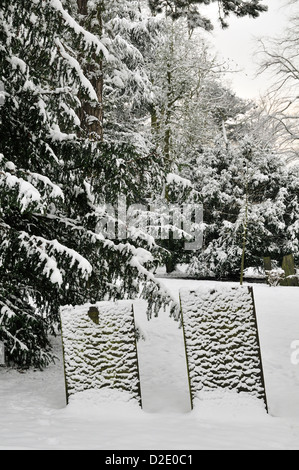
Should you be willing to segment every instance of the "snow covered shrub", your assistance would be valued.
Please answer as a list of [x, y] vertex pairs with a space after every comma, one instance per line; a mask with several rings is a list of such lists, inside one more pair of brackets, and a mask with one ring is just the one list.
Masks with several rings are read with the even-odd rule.
[[198, 157], [196, 173], [194, 177], [196, 188], [202, 197], [204, 220], [203, 248], [194, 256], [188, 272], [196, 276], [237, 277], [240, 273], [244, 227], [246, 226], [245, 254], [246, 266], [260, 267], [264, 256], [269, 256], [274, 260], [280, 260], [286, 254], [290, 252], [298, 257], [298, 231], [299, 201], [298, 180], [292, 172], [285, 168], [279, 156], [273, 152], [269, 146], [262, 145], [254, 139], [246, 136], [237, 143], [231, 142], [228, 146], [224, 141], [218, 140], [213, 148], [208, 148]]
[[285, 279], [285, 274], [284, 270], [280, 268], [275, 268], [277, 269], [266, 270], [265, 272], [267, 280], [267, 283], [271, 286], [275, 286], [279, 285], [281, 281]]

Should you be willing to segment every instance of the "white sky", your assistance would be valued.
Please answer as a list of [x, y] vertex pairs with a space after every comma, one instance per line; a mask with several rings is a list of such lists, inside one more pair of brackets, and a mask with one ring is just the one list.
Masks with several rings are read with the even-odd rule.
[[[208, 35], [208, 41], [214, 46], [219, 58], [227, 59], [233, 69], [243, 70], [237, 73], [229, 74], [229, 78], [232, 88], [239, 97], [252, 99], [257, 98], [269, 87], [268, 77], [264, 76], [255, 78], [257, 68], [255, 52], [257, 48], [256, 38], [268, 36], [271, 37], [277, 36], [287, 25], [291, 8], [286, 6], [286, 0], [264, 0], [262, 3], [268, 6], [268, 12], [261, 13], [260, 17], [255, 19], [249, 18], [238, 18], [231, 16], [228, 20], [229, 26], [226, 30], [222, 30], [217, 24], [217, 19], [213, 22], [215, 27], [214, 31]], [[217, 12], [217, 5], [213, 4], [200, 10], [210, 18], [216, 18]]]

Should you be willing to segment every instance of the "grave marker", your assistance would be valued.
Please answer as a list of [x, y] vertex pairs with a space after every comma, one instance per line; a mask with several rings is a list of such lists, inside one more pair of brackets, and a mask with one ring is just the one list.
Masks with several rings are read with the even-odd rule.
[[267, 410], [267, 405], [263, 374], [255, 306], [252, 288], [242, 287], [225, 287], [217, 289], [205, 288], [190, 291], [184, 290], [180, 291], [180, 296], [189, 378], [190, 392], [192, 407], [194, 399], [199, 397], [201, 391], [213, 391], [221, 389], [233, 390], [237, 392], [246, 392], [263, 401]]
[[141, 404], [141, 398], [134, 315], [132, 303], [124, 301], [116, 302], [99, 302], [94, 305], [87, 304], [80, 306], [66, 306], [61, 308], [61, 323], [63, 347], [67, 401], [72, 394], [90, 389], [99, 389], [105, 387], [127, 391]]
[[5, 347], [4, 342], [0, 341], [0, 366], [2, 366], [6, 364], [5, 359]]
[[263, 258], [264, 264], [264, 270], [267, 271], [271, 271], [272, 269], [272, 262], [270, 257], [265, 257]]
[[[282, 269], [284, 270], [286, 279], [282, 280], [280, 284], [283, 286], [298, 286], [299, 284], [298, 279], [295, 275], [296, 273], [294, 257], [292, 254], [283, 257], [282, 265]], [[287, 277], [290, 276], [292, 277]]]

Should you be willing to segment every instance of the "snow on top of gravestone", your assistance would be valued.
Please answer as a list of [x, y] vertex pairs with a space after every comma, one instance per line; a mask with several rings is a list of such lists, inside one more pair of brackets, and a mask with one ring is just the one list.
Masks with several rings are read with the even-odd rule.
[[239, 295], [247, 294], [248, 292], [248, 286], [242, 286], [238, 285], [238, 286], [227, 285], [221, 284], [223, 285], [207, 285], [203, 284], [203, 285], [198, 287], [195, 289], [188, 289], [186, 288], [180, 289], [180, 292], [185, 293], [189, 293], [197, 295], [205, 294], [212, 295], [210, 294], [223, 293], [233, 293]]
[[116, 302], [104, 301], [100, 301], [93, 303], [87, 303], [79, 305], [73, 305], [69, 304], [69, 305], [62, 306], [60, 310], [63, 315], [71, 314], [72, 316], [76, 312], [85, 314], [89, 309], [91, 307], [96, 307], [102, 310], [103, 315], [109, 315], [110, 308], [112, 310], [115, 304], [120, 311], [119, 307], [122, 307], [122, 309], [132, 310], [132, 301], [128, 300], [117, 300]]
[[226, 292], [235, 291], [244, 292], [244, 291], [248, 292], [248, 288], [247, 286], [233, 285], [218, 284], [214, 284], [210, 283], [212, 284], [203, 284], [196, 287], [196, 289], [184, 288], [180, 289], [180, 292], [187, 293], [210, 293], [213, 291], [222, 292]]
[[[115, 302], [104, 301], [93, 303], [94, 304], [88, 303], [82, 305], [72, 306], [71, 305], [65, 306], [60, 309], [62, 317], [63, 323], [65, 327], [63, 335], [65, 339], [71, 338], [86, 339], [88, 335], [92, 335], [97, 327], [94, 323], [86, 321], [90, 307], [98, 308], [100, 319], [109, 319], [109, 324], [107, 323], [102, 325], [102, 332], [106, 334], [114, 333], [114, 336], [118, 336], [121, 327], [122, 334], [126, 328], [129, 332], [130, 326], [127, 321], [128, 318], [132, 316], [132, 302], [124, 300], [120, 300]], [[118, 330], [115, 330], [115, 326], [112, 325], [117, 325]]]
[[247, 298], [248, 299], [250, 295], [248, 287], [242, 286], [210, 286], [204, 285], [194, 289], [179, 289], [180, 297], [184, 302], [187, 308], [196, 302], [200, 304], [208, 300], [212, 301], [217, 299], [221, 306], [221, 302], [223, 306], [229, 299], [230, 304], [236, 308], [240, 307], [241, 305], [244, 306], [244, 299]]

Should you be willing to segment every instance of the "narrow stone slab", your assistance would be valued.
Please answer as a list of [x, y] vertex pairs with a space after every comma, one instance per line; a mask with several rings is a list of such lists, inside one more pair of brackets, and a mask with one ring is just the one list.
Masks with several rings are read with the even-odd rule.
[[237, 392], [244, 392], [264, 401], [267, 410], [267, 404], [263, 374], [257, 323], [253, 292], [252, 288], [241, 287], [202, 288], [195, 290], [180, 290], [180, 297], [189, 379], [192, 407], [194, 399], [199, 397], [200, 392], [215, 391], [222, 389], [233, 390]]
[[133, 304], [127, 301], [119, 301], [117, 302], [99, 302], [93, 305], [87, 304], [80, 306], [65, 306], [60, 309], [67, 399], [73, 394], [90, 389], [99, 389], [105, 387], [121, 390], [128, 392], [141, 404], [140, 385]]
[[0, 341], [0, 366], [4, 366], [6, 364], [5, 357], [5, 346], [4, 342]]
[[294, 256], [291, 254], [283, 257], [282, 266], [283, 271], [284, 269], [285, 275], [285, 279], [284, 279], [279, 283], [283, 286], [299, 286], [298, 278], [294, 275], [296, 275]]

